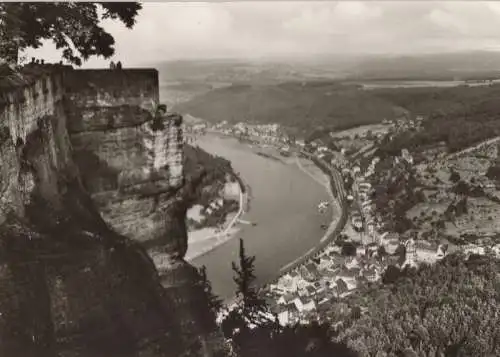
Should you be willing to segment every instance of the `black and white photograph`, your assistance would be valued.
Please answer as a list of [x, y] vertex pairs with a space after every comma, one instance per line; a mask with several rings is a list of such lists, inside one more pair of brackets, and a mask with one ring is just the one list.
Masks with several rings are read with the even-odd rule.
[[289, 1], [200, 1], [97, 2], [71, 1], [0, 2], [0, 357], [500, 357], [500, 2], [439, 0]]

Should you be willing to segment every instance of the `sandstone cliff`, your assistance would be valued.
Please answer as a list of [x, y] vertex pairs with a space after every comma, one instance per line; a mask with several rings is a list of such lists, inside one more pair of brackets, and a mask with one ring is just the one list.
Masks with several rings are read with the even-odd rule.
[[[200, 293], [194, 269], [183, 260], [187, 245], [184, 219], [186, 207], [182, 199], [183, 186], [180, 117], [172, 114], [164, 118], [161, 133], [151, 131], [151, 110], [158, 101], [158, 79], [156, 70], [98, 71], [83, 71], [57, 66], [32, 66], [23, 69], [21, 75], [9, 73], [0, 79], [0, 355], [5, 356], [77, 356], [88, 357], [208, 355], [214, 347], [207, 347], [213, 327], [207, 320], [209, 313], [195, 300]], [[160, 248], [167, 263], [160, 277], [143, 244]]]

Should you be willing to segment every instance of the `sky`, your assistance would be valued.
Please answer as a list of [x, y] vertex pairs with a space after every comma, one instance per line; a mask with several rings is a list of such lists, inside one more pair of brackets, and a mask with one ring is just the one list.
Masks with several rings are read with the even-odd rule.
[[[373, 53], [390, 54], [406, 54], [433, 53], [468, 50], [500, 50], [500, 2], [466, 1], [399, 1], [290, 1], [195, 2], [145, 2], [133, 30], [127, 29], [120, 23], [107, 20], [102, 24], [116, 39], [114, 61], [119, 60], [128, 65], [137, 65], [177, 59], [250, 58], [283, 58], [301, 56], [335, 55]], [[49, 43], [41, 49], [27, 53], [28, 58], [35, 55], [48, 61], [59, 61], [60, 55]], [[107, 66], [110, 60], [92, 59], [84, 67]]]

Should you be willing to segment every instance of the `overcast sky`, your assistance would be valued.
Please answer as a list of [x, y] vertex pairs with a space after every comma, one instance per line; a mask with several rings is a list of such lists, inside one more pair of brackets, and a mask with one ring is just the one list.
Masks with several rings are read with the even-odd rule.
[[[466, 1], [401, 1], [395, 2], [370, 1], [360, 2], [356, 1], [324, 2], [309, 1], [295, 2], [262, 2], [144, 3], [135, 28], [130, 31], [119, 23], [108, 21], [103, 26], [116, 38], [116, 58], [129, 65], [173, 59], [266, 57], [348, 53], [413, 53], [484, 49], [489, 50], [500, 50], [500, 2]], [[59, 60], [52, 46], [45, 46], [38, 53], [49, 61]], [[86, 66], [98, 66], [109, 61], [91, 60]]]

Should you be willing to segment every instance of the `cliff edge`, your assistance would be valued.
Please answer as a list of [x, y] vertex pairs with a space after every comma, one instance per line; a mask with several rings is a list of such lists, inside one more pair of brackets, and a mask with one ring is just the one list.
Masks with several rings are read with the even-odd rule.
[[[209, 344], [217, 333], [207, 321], [211, 314], [195, 300], [200, 294], [196, 271], [183, 260], [187, 245], [185, 225], [185, 205], [182, 199], [183, 181], [181, 116], [172, 113], [162, 117], [160, 128], [152, 127], [154, 107], [158, 104], [158, 73], [154, 70], [75, 70], [70, 67], [30, 65], [17, 72], [4, 66], [0, 72], [0, 244], [0, 353], [6, 356], [76, 356], [80, 357], [214, 355], [216, 348]], [[161, 250], [169, 264], [160, 276], [147, 252], [148, 246]]]

